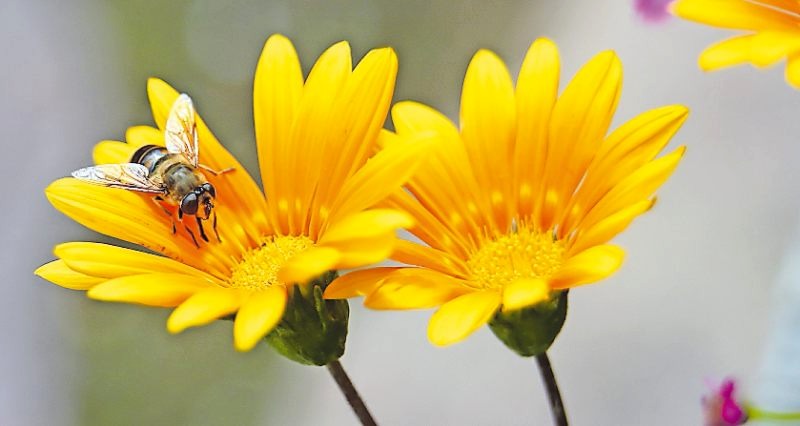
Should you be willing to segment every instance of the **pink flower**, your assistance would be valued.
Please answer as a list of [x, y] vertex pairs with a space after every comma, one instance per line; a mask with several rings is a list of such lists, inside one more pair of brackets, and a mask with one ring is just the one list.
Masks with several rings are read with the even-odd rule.
[[744, 408], [734, 399], [735, 383], [732, 379], [726, 379], [717, 387], [712, 387], [712, 394], [704, 397], [702, 400], [704, 411], [706, 426], [734, 426], [744, 424], [747, 420], [747, 415]]
[[645, 21], [654, 23], [666, 20], [670, 15], [668, 7], [672, 0], [634, 0], [634, 7], [638, 15]]

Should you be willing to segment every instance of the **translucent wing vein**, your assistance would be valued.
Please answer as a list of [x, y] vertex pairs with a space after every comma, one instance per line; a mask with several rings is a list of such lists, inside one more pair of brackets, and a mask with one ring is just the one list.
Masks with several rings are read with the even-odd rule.
[[198, 167], [198, 139], [195, 118], [195, 112], [191, 98], [185, 94], [181, 94], [173, 104], [168, 117], [165, 128], [165, 144], [169, 153], [183, 155], [194, 167]]
[[104, 186], [151, 193], [165, 193], [165, 188], [160, 183], [152, 181], [148, 178], [149, 173], [146, 167], [137, 163], [124, 163], [122, 164], [106, 164], [83, 168], [75, 171], [71, 174], [75, 178], [87, 182]]

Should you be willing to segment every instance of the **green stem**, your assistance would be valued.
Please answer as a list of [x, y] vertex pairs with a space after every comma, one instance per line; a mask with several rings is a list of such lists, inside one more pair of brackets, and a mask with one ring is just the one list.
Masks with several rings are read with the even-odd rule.
[[765, 410], [756, 407], [749, 404], [745, 404], [745, 409], [749, 420], [786, 421], [793, 421], [800, 420], [800, 412], [777, 412]]
[[536, 359], [542, 379], [544, 382], [550, 404], [551, 410], [555, 425], [560, 426], [568, 426], [568, 422], [558, 386], [547, 354], [544, 352], [536, 356]]
[[377, 426], [377, 425], [342, 366], [338, 360], [335, 360], [326, 365], [328, 369], [362, 425], [367, 426]]

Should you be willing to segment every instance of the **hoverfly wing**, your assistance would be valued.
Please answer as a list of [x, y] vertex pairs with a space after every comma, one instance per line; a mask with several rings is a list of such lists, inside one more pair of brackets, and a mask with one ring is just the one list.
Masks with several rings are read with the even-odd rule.
[[173, 104], [166, 122], [165, 131], [165, 143], [167, 151], [172, 154], [182, 154], [194, 167], [198, 167], [198, 139], [195, 118], [195, 112], [191, 98], [185, 94], [181, 94]]
[[124, 163], [122, 164], [105, 164], [84, 168], [74, 171], [71, 175], [77, 179], [83, 181], [108, 187], [119, 188], [140, 192], [157, 193], [165, 193], [165, 187], [159, 182], [153, 181], [148, 178], [149, 173], [146, 167], [137, 163]]

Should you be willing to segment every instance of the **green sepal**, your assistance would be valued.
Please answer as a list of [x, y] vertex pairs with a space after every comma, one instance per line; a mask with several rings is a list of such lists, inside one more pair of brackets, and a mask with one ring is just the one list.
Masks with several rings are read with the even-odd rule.
[[323, 366], [340, 358], [344, 353], [348, 329], [349, 307], [347, 300], [326, 300], [322, 297], [324, 290], [338, 275], [335, 271], [329, 271], [306, 285], [294, 285], [290, 287], [290, 292], [285, 312], [281, 321], [266, 337], [266, 341], [278, 352], [288, 358], [301, 364]]
[[498, 311], [489, 323], [492, 332], [509, 348], [523, 357], [529, 357], [539, 355], [547, 351], [561, 330], [566, 319], [568, 291], [553, 293], [550, 300], [525, 308], [508, 312]]

